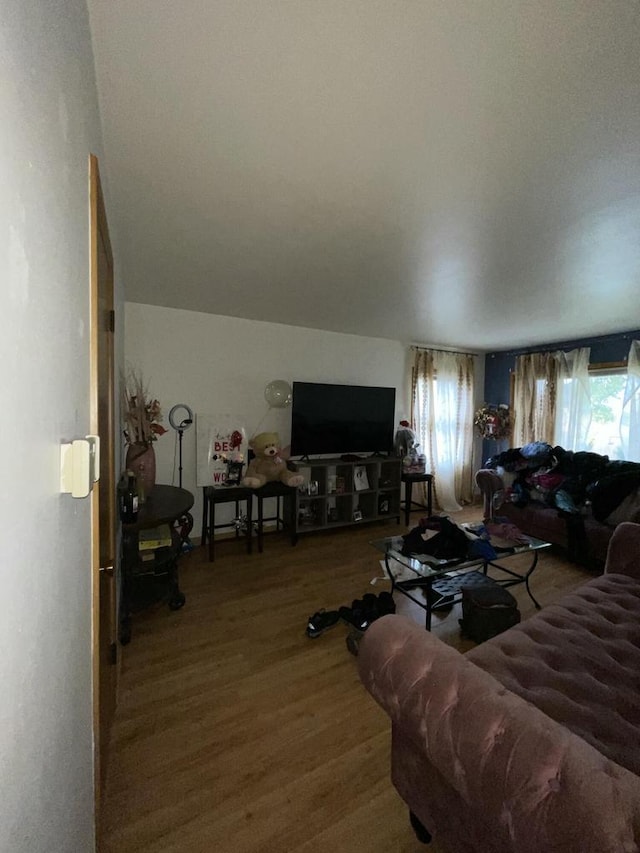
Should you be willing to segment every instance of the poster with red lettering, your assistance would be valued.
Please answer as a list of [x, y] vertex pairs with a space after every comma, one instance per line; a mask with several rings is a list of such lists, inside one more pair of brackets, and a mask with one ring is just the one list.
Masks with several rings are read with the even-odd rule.
[[248, 441], [245, 426], [246, 418], [235, 415], [206, 415], [196, 414], [196, 452], [197, 486], [226, 486], [229, 470], [235, 476], [238, 471], [238, 463], [242, 464], [244, 474], [248, 460]]

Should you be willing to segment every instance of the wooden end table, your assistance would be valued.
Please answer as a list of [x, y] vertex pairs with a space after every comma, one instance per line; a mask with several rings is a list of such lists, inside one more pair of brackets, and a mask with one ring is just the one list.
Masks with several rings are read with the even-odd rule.
[[247, 487], [239, 486], [204, 486], [203, 491], [203, 509], [201, 545], [209, 544], [208, 556], [209, 562], [214, 562], [214, 541], [216, 529], [235, 527], [236, 538], [240, 536], [240, 531], [236, 525], [230, 522], [215, 524], [215, 507], [217, 503], [235, 502], [235, 508], [236, 518], [240, 513], [240, 504], [244, 501], [246, 508], [246, 541], [247, 553], [252, 554], [252, 500], [255, 490]]
[[[289, 528], [292, 546], [297, 543], [297, 537], [295, 517], [295, 507], [296, 487], [288, 486], [278, 480], [264, 484], [261, 488], [250, 490], [256, 496], [258, 503], [258, 520], [257, 524], [258, 550], [261, 554], [263, 550], [263, 527], [264, 521], [276, 520], [276, 530]], [[265, 519], [263, 513], [263, 502], [265, 498], [277, 497], [277, 515]], [[280, 512], [280, 501], [282, 497], [284, 506], [282, 514]]]
[[[139, 510], [136, 523], [122, 525], [122, 572], [121, 605], [119, 632], [120, 642], [124, 645], [131, 640], [131, 615], [133, 603], [133, 588], [135, 579], [145, 576], [149, 577], [166, 575], [168, 579], [169, 594], [168, 603], [170, 608], [174, 610], [180, 609], [185, 604], [185, 595], [179, 590], [178, 567], [178, 559], [181, 553], [183, 540], [174, 527], [175, 522], [187, 514], [194, 502], [194, 494], [184, 489], [168, 485], [156, 484]], [[139, 557], [139, 531], [152, 528], [165, 524], [170, 527], [172, 534], [172, 546], [155, 549], [154, 559], [146, 562]]]
[[[434, 475], [430, 473], [408, 473], [402, 472], [401, 479], [405, 485], [404, 498], [405, 526], [409, 526], [410, 520], [410, 514], [412, 506], [419, 508], [423, 508], [427, 510], [427, 515], [431, 516], [432, 512], [433, 492], [433, 483]], [[426, 483], [427, 495], [427, 505], [418, 503], [412, 500], [412, 488], [415, 483]]]

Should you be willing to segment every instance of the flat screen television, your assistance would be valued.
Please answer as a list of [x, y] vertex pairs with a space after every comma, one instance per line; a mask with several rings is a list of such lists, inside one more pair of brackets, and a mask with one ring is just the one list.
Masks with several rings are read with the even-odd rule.
[[291, 445], [291, 456], [372, 453], [390, 453], [393, 449], [395, 418], [395, 388], [300, 382], [294, 381], [293, 387]]

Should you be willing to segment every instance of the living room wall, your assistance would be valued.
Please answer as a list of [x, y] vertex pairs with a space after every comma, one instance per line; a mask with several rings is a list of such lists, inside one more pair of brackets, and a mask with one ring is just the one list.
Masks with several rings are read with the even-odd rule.
[[2, 61], [0, 156], [0, 273], [1, 287], [0, 346], [4, 415], [0, 428], [3, 483], [0, 498], [3, 551], [0, 566], [4, 603], [0, 626], [2, 689], [0, 697], [0, 762], [3, 782], [0, 803], [0, 850], [15, 853], [90, 853], [94, 850], [92, 656], [91, 501], [60, 493], [60, 443], [86, 435], [90, 428], [89, 393], [89, 233], [88, 155], [103, 153], [87, 8], [84, 0], [22, 0], [2, 4], [0, 37]]
[[[176, 403], [187, 403], [196, 415], [234, 414], [244, 416], [248, 435], [257, 430], [277, 430], [285, 446], [290, 438], [290, 409], [269, 409], [264, 397], [264, 389], [269, 380], [278, 379], [388, 386], [396, 387], [396, 422], [408, 415], [407, 377], [411, 352], [406, 342], [365, 337], [126, 302], [125, 311], [125, 360], [148, 380], [150, 392], [160, 400], [165, 416]], [[200, 536], [202, 503], [200, 491], [196, 487], [196, 429], [189, 429], [183, 437], [183, 486], [195, 493], [193, 537]], [[158, 482], [178, 484], [176, 434], [173, 429], [156, 442]], [[481, 399], [484, 380], [483, 358], [478, 358], [476, 372], [477, 399]], [[226, 517], [231, 518], [231, 507], [225, 505]]]

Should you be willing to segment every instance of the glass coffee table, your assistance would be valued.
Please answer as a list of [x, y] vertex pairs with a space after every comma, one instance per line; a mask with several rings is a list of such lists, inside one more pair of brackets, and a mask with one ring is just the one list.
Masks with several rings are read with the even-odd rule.
[[[540, 605], [530, 591], [529, 580], [537, 565], [539, 552], [551, 547], [551, 543], [526, 536], [526, 542], [514, 542], [512, 547], [496, 548], [497, 556], [492, 560], [481, 557], [446, 560], [436, 558], [426, 554], [402, 555], [402, 549], [404, 542], [401, 535], [372, 541], [371, 545], [384, 555], [385, 568], [392, 585], [392, 594], [397, 590], [419, 605], [425, 612], [425, 630], [431, 630], [432, 611], [447, 609], [461, 600], [463, 587], [498, 584], [506, 588], [524, 583], [528, 594], [536, 608], [540, 610]], [[527, 569], [520, 572], [506, 566], [502, 563], [514, 556], [531, 554], [531, 561]], [[489, 576], [489, 567], [502, 573], [500, 577]], [[424, 599], [411, 594], [416, 588], [423, 591]]]

